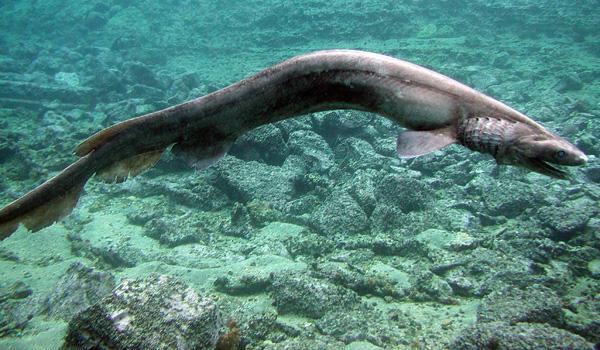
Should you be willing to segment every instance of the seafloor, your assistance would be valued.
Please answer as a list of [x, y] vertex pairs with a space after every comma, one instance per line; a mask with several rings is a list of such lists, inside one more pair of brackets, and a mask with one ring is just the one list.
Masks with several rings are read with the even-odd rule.
[[[63, 221], [32, 235], [21, 229], [0, 244], [0, 349], [59, 349], [68, 332], [65, 348], [75, 348], [82, 335], [101, 338], [107, 348], [130, 349], [145, 347], [209, 348], [218, 340], [220, 349], [585, 349], [600, 341], [600, 15], [597, 1], [360, 1], [356, 0], [268, 1], [1, 1], [0, 8], [0, 204], [6, 204], [75, 160], [72, 150], [84, 137], [115, 122], [206, 94], [290, 56], [322, 48], [354, 48], [380, 52], [425, 65], [464, 82], [519, 109], [579, 146], [589, 155], [589, 165], [572, 170], [570, 180], [557, 180], [511, 167], [497, 167], [491, 158], [455, 146], [414, 160], [401, 161], [394, 156], [395, 138], [400, 129], [381, 117], [352, 111], [320, 113], [263, 127], [240, 138], [228, 156], [209, 170], [196, 173], [168, 153], [153, 170], [123, 184], [109, 185], [90, 180], [75, 212]], [[116, 321], [117, 334], [102, 333], [99, 314]]]

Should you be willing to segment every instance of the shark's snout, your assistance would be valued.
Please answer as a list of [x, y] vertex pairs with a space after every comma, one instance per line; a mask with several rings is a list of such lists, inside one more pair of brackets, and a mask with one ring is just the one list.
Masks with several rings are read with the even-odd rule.
[[580, 153], [575, 156], [575, 164], [573, 165], [584, 165], [587, 163], [588, 159], [588, 158], [584, 153], [580, 151]]

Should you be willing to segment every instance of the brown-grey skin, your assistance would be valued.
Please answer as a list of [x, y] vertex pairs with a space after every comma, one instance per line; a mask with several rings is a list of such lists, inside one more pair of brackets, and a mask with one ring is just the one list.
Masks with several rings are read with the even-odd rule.
[[[312, 112], [335, 109], [355, 109], [377, 113], [411, 130], [399, 137], [398, 150], [400, 157], [410, 157], [427, 153], [452, 143], [459, 143], [480, 152], [493, 154], [499, 162], [521, 166], [550, 176], [563, 177], [563, 172], [547, 164], [580, 165], [586, 163], [585, 155], [571, 144], [548, 131], [528, 117], [498, 101], [440, 74], [414, 64], [375, 53], [347, 50], [330, 50], [317, 52], [295, 57], [266, 69], [253, 76], [218, 91], [182, 104], [122, 122], [95, 134], [77, 148], [76, 154], [82, 158], [53, 178], [0, 210], [0, 239], [9, 236], [21, 222], [34, 231], [49, 225], [68, 213], [70, 209], [44, 217], [25, 217], [52, 201], [59, 201], [84, 185], [88, 178], [113, 164], [143, 153], [160, 151], [173, 144], [173, 152], [195, 161], [204, 161], [219, 157], [238, 136], [261, 125]], [[114, 177], [122, 180], [127, 174]]]
[[580, 165], [586, 163], [586, 157], [573, 145], [553, 134], [541, 133], [527, 124], [512, 121], [495, 117], [482, 116], [464, 119], [459, 125], [458, 132], [460, 143], [473, 150], [492, 155], [499, 164], [517, 165], [542, 174], [563, 179], [567, 177], [567, 173], [551, 164], [572, 165]]

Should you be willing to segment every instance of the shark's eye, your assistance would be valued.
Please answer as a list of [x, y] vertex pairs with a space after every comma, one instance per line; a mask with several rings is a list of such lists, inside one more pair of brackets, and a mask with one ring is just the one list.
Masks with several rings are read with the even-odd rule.
[[566, 156], [566, 152], [562, 150], [561, 150], [557, 152], [556, 153], [556, 157], [559, 159], [561, 159], [565, 157]]

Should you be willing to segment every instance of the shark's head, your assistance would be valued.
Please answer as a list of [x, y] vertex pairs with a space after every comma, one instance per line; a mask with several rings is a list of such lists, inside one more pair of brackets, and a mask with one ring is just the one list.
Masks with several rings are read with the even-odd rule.
[[572, 144], [538, 125], [529, 125], [525, 123], [499, 118], [485, 118], [471, 118], [464, 121], [459, 129], [459, 135], [461, 143], [474, 150], [493, 155], [498, 163], [519, 166], [544, 175], [563, 179], [567, 177], [567, 172], [556, 166], [576, 166], [585, 164], [588, 160], [585, 154]]
[[511, 164], [523, 167], [542, 174], [558, 178], [567, 178], [567, 173], [554, 165], [571, 166], [575, 166], [584, 165], [587, 161], [586, 155], [575, 146], [569, 142], [545, 130], [542, 132], [529, 126], [517, 122], [512, 133], [513, 139], [508, 141], [506, 150], [502, 161]]

